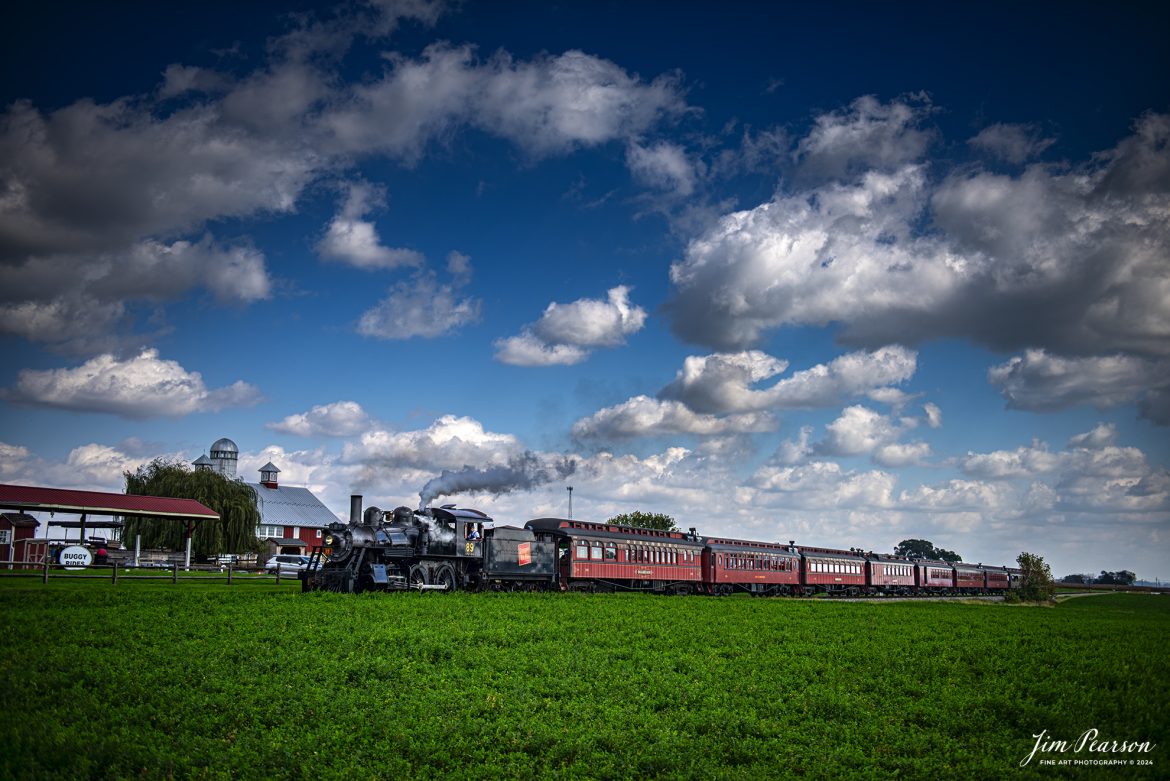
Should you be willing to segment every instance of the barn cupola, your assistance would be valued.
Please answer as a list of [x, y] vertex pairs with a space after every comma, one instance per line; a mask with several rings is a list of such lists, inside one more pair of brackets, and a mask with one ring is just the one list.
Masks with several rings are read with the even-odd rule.
[[269, 461], [265, 466], [261, 467], [260, 472], [260, 483], [267, 488], [274, 489], [278, 488], [278, 482], [277, 475], [280, 470]]

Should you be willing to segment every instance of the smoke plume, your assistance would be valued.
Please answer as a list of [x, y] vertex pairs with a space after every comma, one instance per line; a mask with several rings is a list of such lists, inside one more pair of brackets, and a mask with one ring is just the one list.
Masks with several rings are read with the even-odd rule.
[[465, 466], [459, 470], [444, 470], [439, 476], [428, 481], [420, 492], [420, 509], [428, 507], [434, 498], [463, 492], [484, 492], [496, 495], [518, 490], [529, 490], [550, 481], [570, 476], [576, 471], [577, 463], [571, 456], [544, 461], [533, 452], [528, 451], [509, 460], [507, 464], [480, 468]]

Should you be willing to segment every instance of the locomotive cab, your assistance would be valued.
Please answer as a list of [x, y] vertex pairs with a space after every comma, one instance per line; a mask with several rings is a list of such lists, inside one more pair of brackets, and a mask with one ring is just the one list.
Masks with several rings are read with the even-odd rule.
[[430, 552], [445, 555], [482, 560], [484, 553], [484, 538], [494, 525], [492, 519], [480, 511], [472, 509], [458, 508], [452, 505], [445, 505], [438, 508], [432, 508], [428, 511], [432, 520], [428, 537], [431, 543]]

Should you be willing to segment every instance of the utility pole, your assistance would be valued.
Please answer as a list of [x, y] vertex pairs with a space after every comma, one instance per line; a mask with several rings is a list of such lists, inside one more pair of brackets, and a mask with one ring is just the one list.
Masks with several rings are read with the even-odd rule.
[[568, 519], [572, 521], [572, 495], [573, 489], [572, 485], [567, 487], [568, 495]]

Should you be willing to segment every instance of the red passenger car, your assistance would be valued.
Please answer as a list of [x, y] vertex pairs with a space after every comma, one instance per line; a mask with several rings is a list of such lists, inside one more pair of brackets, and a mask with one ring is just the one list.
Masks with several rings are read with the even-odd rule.
[[884, 594], [897, 594], [908, 595], [914, 592], [916, 585], [915, 564], [909, 560], [878, 554], [868, 554], [868, 585], [872, 591]]
[[812, 548], [801, 546], [800, 550], [802, 557], [802, 582], [807, 593], [827, 592], [831, 594], [858, 595], [866, 588], [866, 560], [855, 552], [830, 549]]
[[768, 595], [789, 594], [800, 589], [800, 556], [791, 547], [775, 543], [753, 542], [730, 539], [707, 538], [702, 555], [703, 582], [707, 593], [724, 595], [743, 590], [754, 595]]
[[986, 587], [988, 591], [999, 593], [1007, 591], [1010, 587], [1010, 575], [1008, 571], [1005, 567], [985, 567], [986, 583]]
[[950, 563], [938, 561], [920, 561], [916, 565], [919, 592], [934, 593], [943, 593], [954, 588], [954, 569]]
[[954, 567], [955, 575], [955, 588], [962, 593], [981, 593], [985, 588], [985, 577], [983, 568], [979, 565], [956, 563]]
[[633, 527], [625, 527], [556, 518], [542, 518], [528, 521], [524, 527], [534, 532], [539, 540], [556, 542], [560, 583], [563, 590], [595, 591], [636, 590], [682, 593], [698, 590], [702, 583], [701, 558], [703, 544], [696, 535]]

